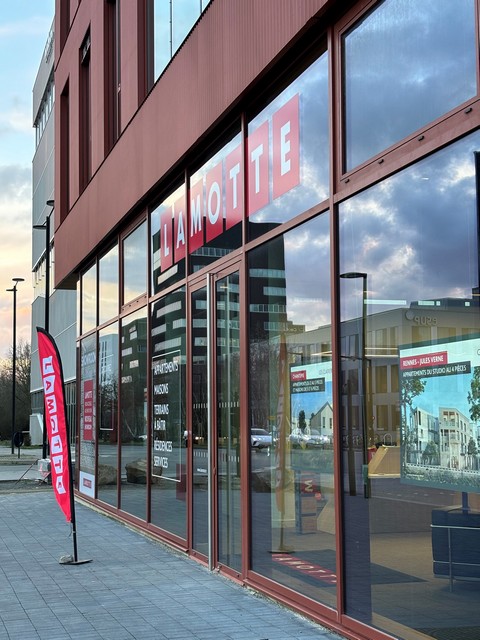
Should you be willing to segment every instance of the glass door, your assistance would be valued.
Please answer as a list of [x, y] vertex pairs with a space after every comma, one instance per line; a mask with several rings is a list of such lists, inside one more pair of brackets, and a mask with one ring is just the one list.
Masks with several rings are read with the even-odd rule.
[[192, 453], [191, 457], [193, 486], [192, 495], [192, 546], [194, 551], [207, 557], [211, 568], [221, 565], [237, 571], [241, 570], [240, 446], [240, 359], [239, 270], [208, 275], [206, 284], [191, 292], [191, 327]]
[[216, 281], [215, 285], [216, 333], [216, 387], [215, 392], [217, 459], [217, 498], [218, 562], [237, 571], [241, 571], [241, 529], [240, 458], [240, 322], [239, 309], [239, 272], [236, 271]]

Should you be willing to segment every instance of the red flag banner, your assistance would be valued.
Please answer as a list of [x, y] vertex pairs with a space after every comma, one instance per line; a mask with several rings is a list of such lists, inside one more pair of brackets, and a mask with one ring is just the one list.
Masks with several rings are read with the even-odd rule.
[[68, 522], [72, 522], [70, 463], [70, 455], [67, 432], [67, 426], [65, 406], [63, 372], [60, 357], [54, 339], [45, 331], [37, 326], [38, 347], [40, 363], [40, 369], [43, 383], [44, 393], [45, 421], [50, 451], [52, 483], [56, 499]]

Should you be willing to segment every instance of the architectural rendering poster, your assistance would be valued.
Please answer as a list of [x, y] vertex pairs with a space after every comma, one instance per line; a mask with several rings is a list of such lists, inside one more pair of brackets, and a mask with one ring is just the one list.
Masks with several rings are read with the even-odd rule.
[[152, 470], [152, 476], [161, 477], [168, 480], [180, 481], [181, 446], [183, 433], [181, 409], [181, 356], [180, 351], [174, 351], [157, 356], [152, 359], [153, 435]]
[[326, 443], [332, 441], [333, 433], [332, 390], [332, 363], [327, 361], [322, 363], [301, 365], [291, 365], [290, 370], [290, 396], [291, 418], [291, 430], [293, 442], [296, 436], [300, 437], [314, 433], [324, 439]]
[[456, 339], [439, 344], [399, 348], [401, 421], [401, 479], [406, 482], [466, 492], [480, 492], [479, 436], [480, 414], [480, 337]]

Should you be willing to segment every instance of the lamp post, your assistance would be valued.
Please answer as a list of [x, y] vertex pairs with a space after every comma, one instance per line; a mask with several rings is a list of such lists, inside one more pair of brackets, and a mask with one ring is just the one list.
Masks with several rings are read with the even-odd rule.
[[[367, 385], [366, 377], [367, 371], [366, 346], [366, 322], [367, 318], [366, 313], [367, 287], [367, 273], [361, 272], [347, 272], [339, 275], [342, 279], [362, 279], [362, 315], [361, 334], [362, 338], [360, 354], [361, 361], [361, 365], [362, 419], [363, 460], [362, 472], [364, 485], [364, 493], [365, 497], [369, 497], [368, 463], [368, 440], [369, 430], [367, 424], [368, 414], [366, 405], [367, 401], [366, 397]], [[353, 451], [351, 439], [351, 417], [349, 414], [349, 452]]]
[[[49, 313], [50, 291], [50, 217], [52, 212], [45, 217], [45, 221], [43, 224], [33, 225], [33, 229], [41, 230], [45, 230], [45, 295], [44, 318], [44, 327], [45, 331], [49, 332]], [[47, 442], [46, 431], [45, 410], [44, 413], [42, 438], [42, 457], [44, 460], [47, 456]], [[53, 212], [54, 204], [54, 200], [47, 200], [45, 205], [50, 206]]]
[[17, 286], [19, 282], [23, 282], [24, 278], [16, 277], [11, 279], [16, 284], [11, 288], [6, 290], [13, 293], [13, 342], [12, 365], [12, 415], [11, 438], [11, 454], [14, 455], [15, 426], [16, 420], [16, 300]]

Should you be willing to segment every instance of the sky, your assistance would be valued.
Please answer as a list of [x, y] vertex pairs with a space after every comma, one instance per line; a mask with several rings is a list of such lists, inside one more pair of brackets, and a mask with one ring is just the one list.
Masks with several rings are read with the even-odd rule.
[[35, 150], [35, 136], [32, 111], [32, 90], [54, 15], [55, 0], [1, 0], [0, 5], [0, 245], [0, 359], [7, 356], [12, 347], [13, 339], [13, 294], [5, 290], [13, 286], [12, 277], [21, 277], [26, 280], [17, 285], [17, 346], [20, 340], [31, 342], [31, 307], [33, 296], [31, 261], [31, 185], [32, 161]]

